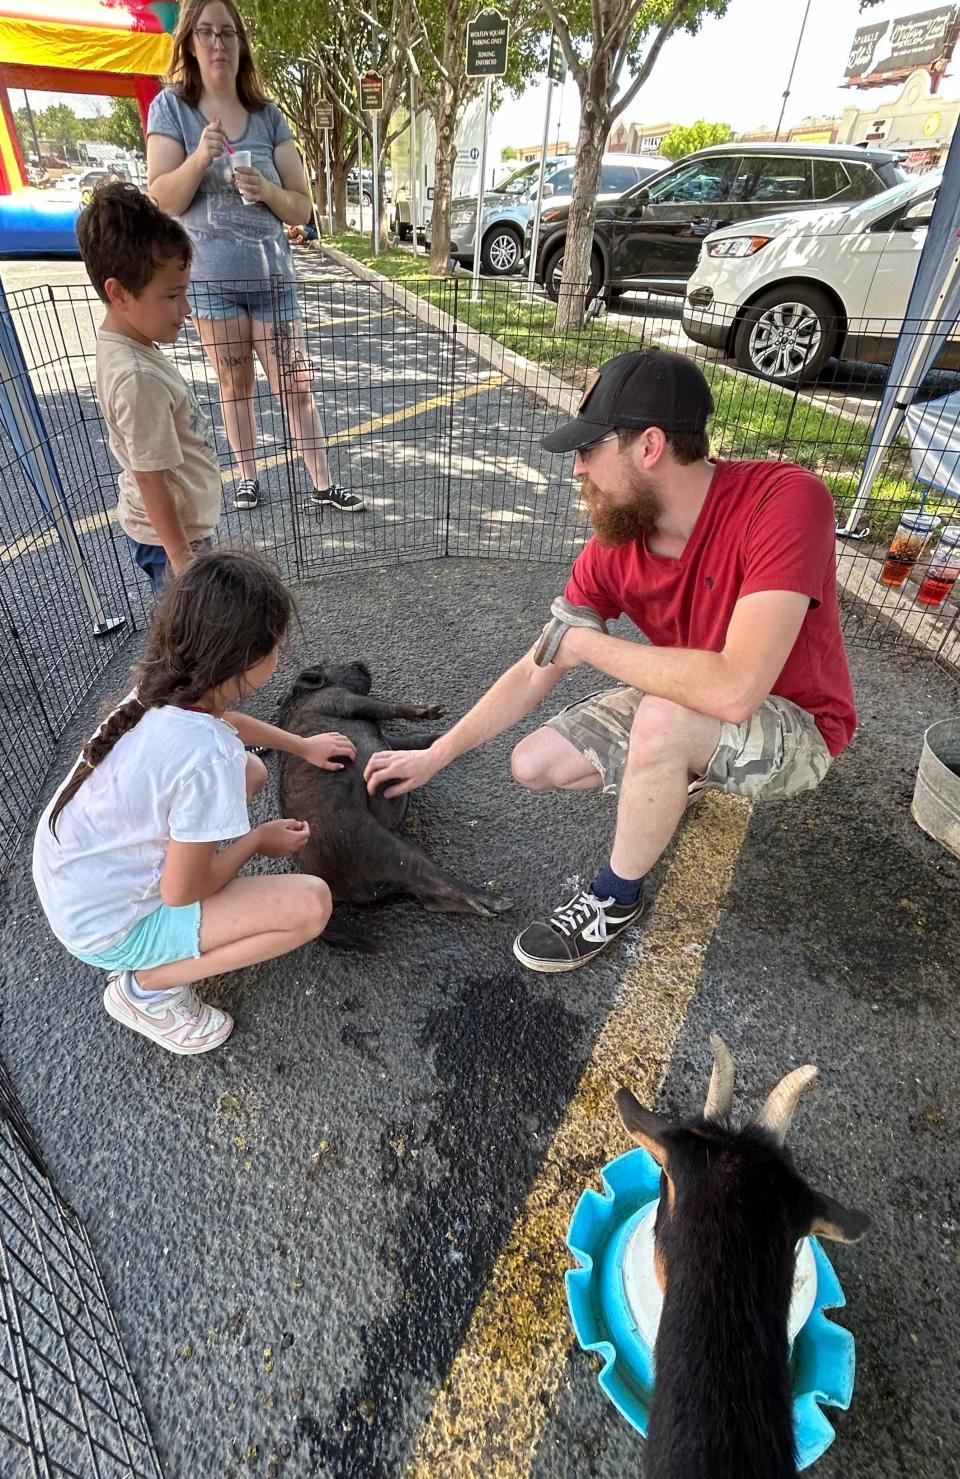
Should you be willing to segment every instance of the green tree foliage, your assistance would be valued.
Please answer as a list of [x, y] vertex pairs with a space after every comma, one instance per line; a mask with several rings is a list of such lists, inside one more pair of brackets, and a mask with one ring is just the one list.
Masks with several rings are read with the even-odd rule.
[[501, 153], [501, 162], [507, 162], [515, 160], [519, 158], [519, 151], [514, 147], [509, 145], [502, 148]]
[[114, 97], [110, 99], [110, 108], [107, 116], [98, 119], [80, 120], [81, 124], [96, 125], [96, 132], [84, 132], [80, 137], [99, 140], [133, 152], [144, 153], [145, 143], [138, 106], [134, 98]]
[[68, 105], [62, 103], [52, 105], [35, 114], [37, 133], [40, 138], [55, 141], [58, 146], [64, 149], [75, 146], [81, 136], [80, 120]]
[[725, 123], [711, 123], [704, 120], [699, 120], [689, 126], [676, 125], [664, 138], [659, 149], [659, 153], [670, 160], [677, 160], [698, 150], [730, 141], [733, 137], [733, 131], [730, 125]]
[[665, 43], [678, 31], [696, 34], [705, 18], [724, 15], [730, 0], [565, 0], [561, 15], [558, 0], [543, 0], [543, 9], [554, 26], [571, 74], [580, 94], [581, 114], [572, 202], [568, 219], [563, 271], [565, 290], [558, 305], [557, 327], [560, 332], [580, 327], [587, 295], [583, 288], [590, 283], [594, 216], [603, 150], [612, 125], [630, 106], [653, 71]]

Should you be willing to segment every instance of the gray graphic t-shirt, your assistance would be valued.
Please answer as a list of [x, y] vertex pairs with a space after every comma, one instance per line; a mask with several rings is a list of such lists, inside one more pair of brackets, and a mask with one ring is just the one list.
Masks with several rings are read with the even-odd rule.
[[[223, 155], [206, 168], [194, 199], [179, 218], [191, 237], [195, 252], [191, 276], [195, 281], [252, 282], [278, 276], [293, 281], [295, 275], [290, 248], [282, 222], [262, 203], [244, 205], [235, 183], [230, 154]], [[234, 149], [250, 150], [253, 165], [273, 184], [281, 184], [274, 162], [274, 149], [293, 135], [280, 110], [271, 102], [261, 111], [248, 114], [247, 127], [240, 138], [229, 140]], [[188, 155], [193, 153], [209, 120], [198, 110], [185, 104], [169, 86], [154, 99], [149, 110], [147, 131], [177, 139]]]

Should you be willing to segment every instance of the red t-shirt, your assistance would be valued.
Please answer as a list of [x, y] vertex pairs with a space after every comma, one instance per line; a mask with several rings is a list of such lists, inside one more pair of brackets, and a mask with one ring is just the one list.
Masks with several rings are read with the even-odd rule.
[[607, 621], [625, 613], [656, 646], [721, 651], [736, 601], [750, 593], [773, 590], [797, 591], [809, 596], [811, 603], [795, 644], [771, 691], [811, 713], [832, 755], [837, 755], [850, 743], [856, 724], [856, 710], [840, 628], [836, 589], [835, 512], [831, 493], [820, 479], [798, 466], [770, 461], [717, 462], [707, 497], [680, 558], [657, 556], [641, 541], [604, 549], [593, 536], [575, 562], [565, 595], [573, 603], [592, 607]]

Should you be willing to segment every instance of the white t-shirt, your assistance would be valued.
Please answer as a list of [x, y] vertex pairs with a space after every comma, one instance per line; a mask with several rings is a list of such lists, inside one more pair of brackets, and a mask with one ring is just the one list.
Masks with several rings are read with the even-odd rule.
[[52, 930], [66, 947], [91, 956], [106, 951], [162, 903], [158, 888], [169, 842], [221, 842], [250, 831], [245, 792], [246, 750], [231, 724], [203, 713], [167, 706], [149, 709], [93, 770], [59, 816], [55, 838], [47, 822], [56, 798], [46, 807], [34, 838], [33, 879]]

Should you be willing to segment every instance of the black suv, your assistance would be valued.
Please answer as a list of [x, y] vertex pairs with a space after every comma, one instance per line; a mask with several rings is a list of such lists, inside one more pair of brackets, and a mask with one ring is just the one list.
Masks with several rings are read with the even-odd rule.
[[[908, 178], [895, 152], [842, 145], [732, 143], [699, 150], [615, 199], [597, 206], [591, 267], [590, 296], [606, 284], [612, 297], [629, 288], [652, 289], [681, 295], [699, 257], [701, 241], [709, 232], [741, 220], [855, 202], [868, 198]], [[569, 204], [543, 210], [535, 274], [555, 301], [561, 280]], [[526, 230], [525, 253], [528, 260], [532, 236], [532, 220]]]

